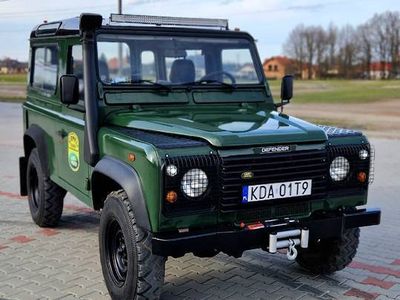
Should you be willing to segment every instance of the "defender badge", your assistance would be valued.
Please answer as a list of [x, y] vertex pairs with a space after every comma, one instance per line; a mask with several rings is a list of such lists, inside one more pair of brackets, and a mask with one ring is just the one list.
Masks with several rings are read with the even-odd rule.
[[275, 146], [268, 146], [255, 149], [257, 153], [263, 154], [274, 153], [289, 152], [295, 150], [295, 146], [293, 145], [279, 145]]

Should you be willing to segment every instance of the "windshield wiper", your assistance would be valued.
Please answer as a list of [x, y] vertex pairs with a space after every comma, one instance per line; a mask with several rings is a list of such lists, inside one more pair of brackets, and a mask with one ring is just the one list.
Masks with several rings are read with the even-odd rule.
[[236, 84], [234, 84], [226, 83], [222, 81], [210, 79], [202, 79], [189, 83], [184, 84], [187, 85], [193, 85], [193, 86], [205, 84], [218, 84], [224, 87], [226, 87], [230, 89], [236, 89]]
[[149, 80], [141, 79], [137, 79], [139, 80], [129, 80], [112, 83], [112, 85], [116, 86], [120, 85], [129, 84], [135, 85], [139, 84], [146, 83], [161, 90], [171, 91], [172, 89], [172, 88], [166, 85], [156, 82]]

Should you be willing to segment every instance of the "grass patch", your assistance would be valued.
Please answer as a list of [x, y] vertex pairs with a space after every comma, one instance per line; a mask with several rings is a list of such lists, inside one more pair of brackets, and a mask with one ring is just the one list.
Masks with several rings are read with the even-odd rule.
[[4, 97], [4, 99], [1, 95], [0, 98], [0, 102], [5, 102], [16, 103], [20, 103], [24, 102], [26, 98], [24, 97]]
[[0, 74], [0, 83], [3, 84], [11, 83], [18, 84], [26, 84], [27, 80], [27, 75], [25, 74]]
[[[294, 84], [294, 96], [293, 100], [297, 103], [360, 103], [381, 101], [388, 100], [400, 100], [400, 80], [379, 80], [375, 81], [359, 80], [312, 80], [308, 81], [296, 80]], [[275, 101], [280, 99], [280, 80], [269, 81], [269, 82]]]

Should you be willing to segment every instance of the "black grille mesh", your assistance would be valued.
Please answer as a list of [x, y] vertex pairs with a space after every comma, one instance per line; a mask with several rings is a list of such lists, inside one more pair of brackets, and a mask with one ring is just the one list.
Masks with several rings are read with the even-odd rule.
[[[165, 201], [163, 207], [164, 213], [174, 215], [190, 212], [197, 212], [203, 210], [211, 210], [215, 208], [220, 194], [218, 184], [218, 171], [219, 159], [217, 155], [198, 155], [194, 156], [170, 157], [164, 158], [164, 177], [164, 195], [163, 199], [165, 199], [168, 191], [175, 191], [179, 197], [175, 204], [170, 204]], [[202, 196], [196, 198], [187, 196], [183, 191], [181, 184], [185, 174], [192, 169], [200, 169], [206, 173], [208, 180], [208, 188]], [[167, 175], [166, 171], [166, 167], [172, 164], [177, 167], [178, 171], [177, 175], [172, 177]]]
[[[299, 202], [303, 202], [307, 200], [320, 199], [326, 197], [328, 170], [327, 154], [326, 150], [308, 150], [304, 151], [296, 151], [288, 153], [279, 153], [241, 156], [227, 157], [222, 158], [220, 178], [222, 189], [222, 195], [220, 203], [220, 208], [222, 212], [227, 212], [235, 210], [272, 206]], [[282, 182], [301, 180], [313, 179], [312, 196], [281, 199], [242, 204], [242, 185], [251, 185]], [[242, 179], [242, 172], [252, 172], [255, 176], [250, 180]]]
[[[341, 156], [346, 158], [350, 164], [350, 169], [349, 174], [344, 180], [339, 182], [335, 182], [331, 181], [330, 186], [331, 192], [339, 192], [344, 189], [347, 191], [350, 189], [352, 189], [356, 191], [360, 189], [366, 189], [370, 180], [372, 179], [373, 173], [370, 177], [370, 166], [371, 158], [374, 154], [369, 144], [361, 144], [359, 145], [350, 145], [328, 146], [329, 162], [333, 161], [337, 157]], [[367, 173], [367, 179], [365, 183], [361, 184], [357, 179], [357, 175], [361, 171]], [[363, 160], [359, 157], [360, 150], [366, 150], [369, 154], [367, 159]]]

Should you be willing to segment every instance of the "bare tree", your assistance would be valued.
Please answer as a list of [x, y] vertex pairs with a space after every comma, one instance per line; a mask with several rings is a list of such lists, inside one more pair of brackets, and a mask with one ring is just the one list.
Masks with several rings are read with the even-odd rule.
[[357, 29], [357, 35], [360, 53], [360, 59], [362, 64], [362, 68], [366, 78], [370, 79], [372, 59], [373, 57], [373, 45], [372, 30], [372, 26], [371, 22], [368, 22], [359, 26]]
[[383, 14], [376, 14], [371, 20], [373, 27], [372, 33], [374, 54], [379, 61], [381, 65], [381, 70], [382, 74], [381, 77], [384, 78], [386, 77], [387, 66], [387, 62], [389, 58], [390, 48], [387, 31], [388, 29], [385, 23], [385, 18]]
[[390, 61], [392, 66], [391, 71], [389, 75], [390, 78], [396, 77], [399, 73], [400, 39], [400, 12], [387, 12], [383, 14], [386, 23], [386, 27], [387, 39], [389, 43], [389, 49]]
[[298, 24], [291, 32], [287, 40], [284, 45], [284, 53], [296, 61], [296, 67], [298, 71], [301, 75], [302, 70], [303, 70], [306, 59], [306, 55], [305, 44], [304, 34], [305, 28], [303, 24]]
[[316, 43], [316, 55], [317, 75], [318, 77], [322, 77], [326, 74], [327, 70], [325, 64], [324, 66], [324, 61], [326, 57], [327, 45], [327, 34], [325, 30], [320, 26], [319, 26], [315, 28], [314, 27]]
[[346, 25], [340, 30], [339, 35], [339, 55], [338, 59], [340, 64], [340, 73], [346, 78], [350, 78], [355, 76], [353, 67], [356, 61], [358, 48], [355, 29], [350, 25]]
[[312, 79], [316, 70], [318, 77], [324, 77], [328, 75], [330, 70], [339, 69], [339, 74], [347, 78], [358, 76], [362, 76], [366, 78], [370, 77], [373, 62], [376, 61], [380, 62], [381, 77], [397, 78], [400, 74], [400, 12], [397, 11], [393, 12], [389, 11], [381, 14], [376, 14], [369, 20], [355, 29], [349, 25], [344, 26], [339, 30], [332, 22], [326, 30], [320, 26], [305, 26], [301, 24], [294, 28], [290, 34], [284, 46], [284, 52], [291, 57], [297, 62], [297, 68], [299, 72], [307, 71], [307, 79]]
[[338, 33], [338, 28], [332, 23], [331, 22], [327, 30], [326, 37], [328, 55], [327, 59], [328, 63], [328, 68], [331, 69], [335, 68], [336, 66], [337, 45]]
[[312, 26], [305, 28], [304, 34], [305, 46], [306, 54], [307, 76], [308, 80], [313, 78], [313, 66], [314, 60], [316, 56], [317, 44], [317, 27]]

